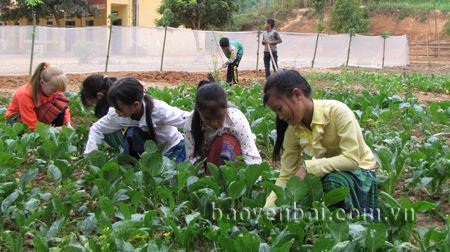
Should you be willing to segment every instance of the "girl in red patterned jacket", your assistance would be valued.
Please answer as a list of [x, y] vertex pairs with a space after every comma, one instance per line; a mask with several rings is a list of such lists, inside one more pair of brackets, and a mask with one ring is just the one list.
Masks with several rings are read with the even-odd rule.
[[54, 126], [61, 131], [64, 124], [67, 128], [73, 129], [70, 123], [70, 116], [69, 99], [61, 92], [65, 92], [67, 87], [67, 78], [60, 68], [47, 62], [42, 62], [37, 66], [29, 83], [22, 86], [14, 93], [12, 100], [8, 107], [5, 118], [10, 126], [16, 122], [22, 122], [28, 124], [29, 129], [34, 131], [36, 123], [40, 122]]

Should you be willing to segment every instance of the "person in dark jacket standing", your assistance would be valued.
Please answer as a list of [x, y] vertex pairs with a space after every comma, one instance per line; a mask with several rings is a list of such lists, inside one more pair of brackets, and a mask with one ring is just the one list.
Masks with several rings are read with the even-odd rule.
[[[275, 62], [275, 63], [278, 69], [278, 63], [277, 44], [282, 43], [282, 40], [280, 36], [277, 31], [273, 29], [275, 25], [275, 21], [272, 19], [266, 19], [264, 26], [266, 30], [263, 34], [263, 39], [262, 44], [265, 45], [264, 54], [264, 61], [266, 80], [270, 75], [270, 64], [271, 58], [269, 49], [269, 45]], [[275, 72], [276, 69], [272, 61], [272, 66]]]
[[242, 45], [238, 42], [236, 41], [232, 41], [225, 37], [224, 37], [220, 39], [220, 46], [222, 49], [225, 55], [228, 59], [228, 61], [223, 64], [222, 67], [223, 68], [227, 67], [227, 82], [233, 84], [237, 84], [238, 82], [238, 71], [237, 69], [239, 65], [239, 63], [243, 55], [243, 49]]

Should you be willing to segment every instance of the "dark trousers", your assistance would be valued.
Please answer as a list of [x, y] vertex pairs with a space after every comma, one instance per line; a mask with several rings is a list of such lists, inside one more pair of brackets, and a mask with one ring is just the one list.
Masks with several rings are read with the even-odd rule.
[[62, 126], [64, 125], [65, 113], [66, 110], [64, 109], [63, 111], [59, 113], [57, 117], [52, 121], [51, 125], [57, 127]]
[[237, 69], [239, 65], [241, 58], [237, 58], [236, 60], [228, 65], [227, 72], [227, 83], [237, 84], [238, 82], [238, 71]]
[[[269, 52], [264, 51], [264, 62], [265, 70], [266, 80], [270, 75], [270, 67], [271, 57]], [[277, 51], [272, 51], [272, 54], [277, 67], [278, 69], [278, 58]], [[272, 65], [275, 72], [275, 67], [272, 62]]]

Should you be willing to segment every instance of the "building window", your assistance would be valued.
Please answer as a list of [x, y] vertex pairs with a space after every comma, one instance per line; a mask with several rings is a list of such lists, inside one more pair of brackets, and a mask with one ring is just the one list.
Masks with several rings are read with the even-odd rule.
[[53, 26], [53, 21], [47, 21], [47, 26]]
[[75, 21], [65, 21], [65, 26], [75, 26]]
[[[112, 25], [121, 26], [122, 26], [122, 19], [115, 19], [117, 20], [113, 21]], [[117, 14], [117, 17], [119, 17], [118, 15], [118, 11], [113, 11], [111, 12]]]
[[86, 26], [94, 26], [94, 20], [86, 20]]

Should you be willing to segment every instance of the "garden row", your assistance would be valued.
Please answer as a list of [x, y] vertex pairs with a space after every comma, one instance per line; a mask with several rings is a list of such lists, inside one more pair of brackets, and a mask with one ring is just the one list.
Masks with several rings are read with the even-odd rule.
[[[448, 202], [448, 186], [450, 154], [447, 142], [433, 134], [449, 129], [450, 101], [422, 104], [409, 92], [403, 97], [393, 94], [399, 90], [390, 84], [398, 81], [381, 80], [381, 76], [356, 72], [352, 74], [306, 76], [313, 84], [315, 80], [336, 78], [336, 82], [359, 83], [364, 89], [360, 92], [351, 91], [315, 90], [314, 98], [339, 100], [347, 104], [354, 112], [363, 129], [366, 141], [374, 153], [378, 163], [377, 176], [380, 183], [380, 197], [391, 206], [383, 206], [379, 213], [381, 221], [374, 222], [364, 213], [345, 215], [342, 211], [330, 207], [347, 196], [348, 190], [342, 189], [323, 194], [321, 180], [310, 174], [303, 181], [295, 176], [282, 188], [274, 185], [279, 172], [268, 163], [247, 166], [243, 163], [231, 163], [221, 167], [209, 165], [211, 176], [198, 175], [199, 166], [194, 168], [189, 162], [177, 165], [171, 160], [160, 155], [159, 147], [149, 140], [140, 159], [129, 158], [105, 145], [87, 157], [82, 155], [88, 132], [86, 123], [78, 125], [75, 131], [67, 130], [60, 132], [38, 122], [34, 132], [29, 131], [26, 125], [16, 123], [13, 128], [8, 128], [4, 121], [0, 121], [0, 246], [13, 251], [93, 251], [193, 251], [197, 250], [236, 251], [353, 251], [400, 251], [412, 249], [427, 251], [450, 251], [450, 218], [436, 211], [437, 206]], [[262, 106], [261, 84], [256, 83], [251, 87], [235, 87], [231, 89], [222, 82], [230, 103], [241, 110], [247, 117], [255, 134], [263, 157], [269, 161], [276, 135], [274, 128], [275, 114]], [[184, 110], [192, 111], [196, 88], [186, 83], [173, 89], [149, 88], [148, 94]], [[431, 197], [437, 195], [444, 196], [442, 201], [411, 201], [402, 195], [393, 197], [399, 181], [412, 190], [425, 190]], [[79, 94], [67, 92], [73, 116], [84, 122], [94, 121], [93, 112], [84, 110], [79, 100]], [[416, 226], [417, 214], [422, 211], [441, 216], [446, 225], [429, 228]], [[263, 209], [266, 197], [272, 190], [278, 195], [277, 208]], [[435, 76], [437, 91], [449, 84], [446, 76]], [[414, 77], [389, 75], [385, 77], [417, 85], [416, 81], [407, 82]], [[425, 139], [416, 140], [411, 132], [418, 129], [426, 135]], [[2, 103], [9, 104], [9, 98], [2, 98]], [[300, 206], [296, 203], [306, 195]]]

